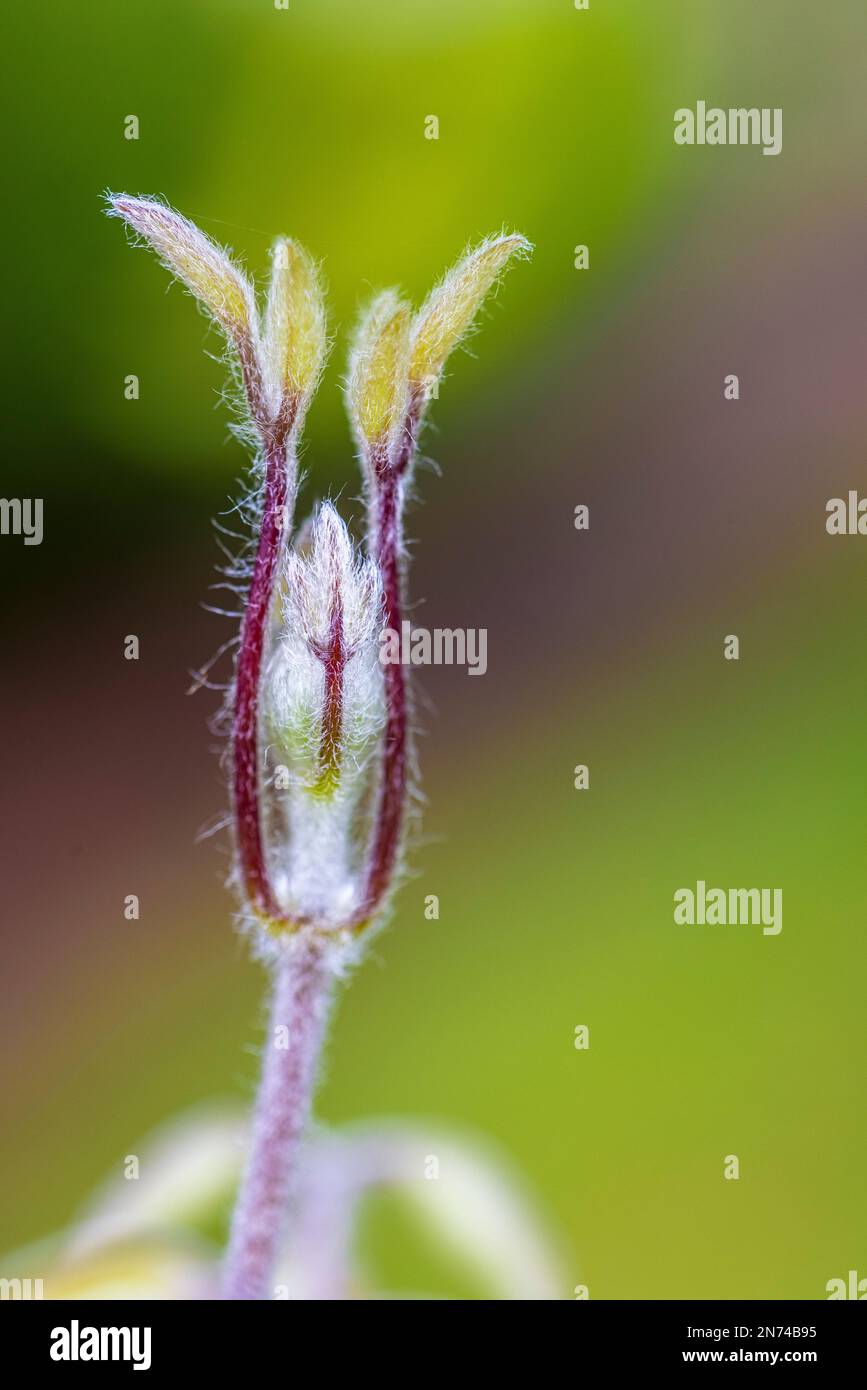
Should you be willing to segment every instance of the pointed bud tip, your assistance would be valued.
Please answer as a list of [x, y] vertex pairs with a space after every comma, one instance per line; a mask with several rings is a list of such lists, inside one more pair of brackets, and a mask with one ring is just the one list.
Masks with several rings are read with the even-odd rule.
[[124, 193], [114, 194], [109, 191], [104, 196], [107, 215], [120, 217], [134, 225], [152, 220], [165, 225], [186, 224], [188, 220], [172, 209], [160, 199], [136, 196]]
[[313, 519], [311, 531], [311, 547], [314, 552], [321, 547], [329, 553], [333, 553], [338, 550], [347, 552], [351, 558], [352, 545], [347, 526], [333, 504], [326, 500], [319, 507]]
[[522, 233], [505, 233], [486, 239], [479, 248], [487, 246], [501, 246], [508, 250], [509, 254], [520, 254], [528, 256], [534, 251], [534, 245]]
[[287, 593], [285, 610], [289, 623], [298, 622], [311, 643], [322, 643], [327, 639], [331, 626], [334, 601], [339, 600], [342, 609], [347, 641], [351, 646], [376, 629], [381, 605], [381, 587], [375, 566], [360, 555], [353, 541], [348, 527], [332, 502], [322, 502], [306, 525], [309, 541], [305, 552], [291, 551], [286, 562]]
[[274, 244], [272, 251], [272, 264], [275, 270], [284, 270], [288, 268], [289, 262], [289, 251], [286, 239], [281, 239]]

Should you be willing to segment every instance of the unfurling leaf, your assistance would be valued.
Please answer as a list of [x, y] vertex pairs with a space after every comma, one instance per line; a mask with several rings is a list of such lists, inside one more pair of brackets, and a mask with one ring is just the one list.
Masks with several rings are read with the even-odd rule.
[[318, 269], [310, 255], [296, 241], [281, 237], [272, 249], [272, 268], [264, 316], [262, 349], [265, 370], [274, 407], [287, 395], [296, 395], [307, 401], [315, 389], [325, 360], [327, 345], [324, 300]]
[[155, 250], [165, 264], [212, 315], [226, 332], [238, 343], [254, 339], [256, 316], [254, 291], [245, 274], [220, 247], [187, 219], [157, 200], [130, 197], [126, 195], [108, 195], [109, 214], [121, 218]]
[[377, 296], [362, 320], [353, 347], [347, 390], [349, 412], [360, 446], [367, 451], [376, 447], [390, 449], [404, 423], [408, 403], [411, 309], [392, 289]]
[[443, 279], [430, 295], [418, 314], [413, 325], [410, 376], [414, 391], [427, 391], [439, 377], [448, 357], [469, 329], [483, 301], [513, 256], [530, 252], [530, 244], [523, 236], [515, 234], [488, 239], [466, 255]]

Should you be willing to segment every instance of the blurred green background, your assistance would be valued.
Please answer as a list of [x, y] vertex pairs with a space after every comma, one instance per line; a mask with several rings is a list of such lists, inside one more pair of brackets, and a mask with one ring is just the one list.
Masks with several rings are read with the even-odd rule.
[[[392, 925], [341, 999], [317, 1111], [325, 1122], [397, 1114], [451, 1122], [497, 1140], [541, 1199], [574, 1273], [595, 1298], [823, 1298], [827, 1280], [866, 1267], [863, 1081], [867, 540], [825, 535], [825, 501], [866, 485], [864, 355], [863, 6], [772, 0], [593, 0], [585, 13], [566, 0], [372, 0], [245, 0], [90, 4], [18, 9], [9, 41], [4, 495], [45, 497], [45, 543], [0, 538], [4, 609], [4, 978], [0, 1249], [53, 1231], [153, 1125], [199, 1099], [252, 1094], [263, 978], [232, 933], [219, 842], [194, 837], [227, 803], [206, 725], [217, 696], [186, 697], [187, 674], [233, 631], [201, 608], [217, 556], [209, 522], [237, 492], [245, 455], [226, 431], [218, 341], [187, 298], [99, 212], [104, 188], [162, 195], [264, 274], [271, 236], [292, 233], [324, 260], [336, 347], [307, 428], [305, 502], [331, 491], [358, 517], [358, 483], [339, 395], [349, 329], [370, 288], [397, 282], [418, 299], [469, 240], [508, 225], [531, 237], [536, 256], [511, 274], [469, 354], [454, 362], [424, 444], [443, 471], [420, 474], [412, 586], [425, 625], [488, 627], [489, 674], [430, 669], [418, 681], [426, 818]], [[783, 153], [674, 146], [672, 112], [699, 99], [724, 106], [783, 107]], [[672, 893], [700, 878], [718, 885], [782, 887], [784, 929], [674, 927]], [[365, 1235], [392, 1288], [421, 1286], [424, 1256], [388, 1212], [373, 1212]], [[140, 634], [142, 660], [123, 661], [123, 636]], [[123, 896], [141, 895], [141, 921], [123, 920]], [[740, 662], [722, 660], [725, 634], [741, 637]], [[573, 507], [591, 506], [590, 533], [573, 530]], [[726, 373], [740, 374], [741, 400], [723, 401]], [[575, 764], [590, 765], [590, 791], [572, 790]], [[741, 1181], [723, 1181], [723, 1158], [740, 1156]], [[576, 1024], [590, 1025], [590, 1051], [573, 1049]], [[573, 268], [576, 244], [590, 245], [590, 271]], [[140, 376], [140, 400], [124, 400], [126, 374]], [[440, 921], [423, 917], [428, 893], [440, 896]], [[140, 118], [140, 139], [123, 138], [129, 114]]]

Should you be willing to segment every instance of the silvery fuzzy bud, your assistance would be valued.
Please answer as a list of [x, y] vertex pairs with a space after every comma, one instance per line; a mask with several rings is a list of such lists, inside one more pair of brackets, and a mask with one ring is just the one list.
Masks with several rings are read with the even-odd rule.
[[382, 598], [379, 574], [372, 562], [357, 558], [347, 528], [332, 505], [323, 505], [312, 522], [307, 550], [290, 552], [285, 563], [276, 635], [263, 682], [263, 715], [277, 806], [268, 846], [277, 893], [291, 916], [338, 923], [351, 914], [357, 896], [356, 873], [362, 850], [356, 822], [372, 756], [379, 744], [385, 717], [382, 676], [378, 656], [382, 617]]

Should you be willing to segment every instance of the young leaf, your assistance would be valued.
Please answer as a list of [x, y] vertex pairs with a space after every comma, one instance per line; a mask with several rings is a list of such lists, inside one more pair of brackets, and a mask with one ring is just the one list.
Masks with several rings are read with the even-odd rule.
[[125, 195], [108, 195], [109, 215], [121, 218], [157, 252], [163, 262], [211, 314], [227, 334], [240, 344], [254, 340], [256, 317], [254, 291], [245, 274], [220, 247], [187, 219], [155, 199], [136, 198]]
[[269, 387], [275, 408], [284, 397], [294, 395], [308, 401], [317, 384], [325, 359], [327, 347], [324, 301], [318, 270], [314, 261], [298, 243], [288, 238], [280, 238], [272, 249], [272, 269], [264, 315], [262, 352]]
[[411, 309], [392, 289], [378, 295], [361, 321], [352, 353], [347, 390], [348, 409], [359, 444], [366, 453], [380, 447], [389, 452], [405, 420], [408, 399], [408, 379], [411, 325]]
[[417, 315], [413, 328], [410, 376], [414, 391], [429, 390], [431, 384], [437, 381], [448, 357], [469, 329], [483, 301], [513, 257], [531, 251], [530, 243], [522, 236], [516, 234], [487, 239], [458, 262], [433, 291]]

